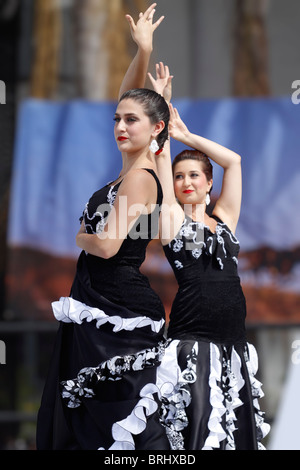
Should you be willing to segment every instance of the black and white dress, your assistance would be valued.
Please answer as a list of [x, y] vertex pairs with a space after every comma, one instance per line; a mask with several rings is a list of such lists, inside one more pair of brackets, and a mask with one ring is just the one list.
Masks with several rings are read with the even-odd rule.
[[[151, 288], [147, 278], [138, 270], [145, 258], [145, 251], [149, 241], [158, 233], [158, 223], [162, 194], [161, 186], [153, 170], [144, 169], [152, 174], [157, 183], [157, 196], [156, 207], [151, 214], [140, 216], [116, 255], [108, 259], [97, 257], [82, 251], [79, 257], [76, 274], [69, 297], [65, 297], [52, 304], [54, 314], [60, 324], [53, 356], [39, 411], [37, 427], [37, 449], [107, 449], [111, 450], [154, 449], [170, 449], [170, 444], [160, 418], [161, 391], [165, 378], [162, 370], [157, 375], [157, 368], [163, 357], [168, 361], [166, 352], [167, 342], [164, 337], [165, 315], [161, 300]], [[106, 218], [113, 206], [118, 189], [123, 182], [113, 185], [109, 184], [93, 194], [84, 211], [83, 218], [88, 233], [97, 233], [103, 229]]]
[[216, 216], [217, 224], [215, 234], [206, 226], [186, 216], [179, 232], [169, 245], [164, 246], [165, 254], [175, 273], [179, 288], [171, 310], [167, 337], [173, 340], [168, 347], [177, 358], [178, 382], [173, 391], [162, 397], [161, 419], [165, 426], [172, 449], [190, 449], [194, 450], [207, 449], [264, 449], [261, 439], [269, 432], [269, 425], [264, 422], [264, 414], [260, 411], [259, 398], [263, 396], [260, 383], [255, 376], [258, 368], [257, 354], [254, 347], [247, 342], [245, 328], [246, 305], [237, 270], [239, 248], [239, 242], [227, 226]]

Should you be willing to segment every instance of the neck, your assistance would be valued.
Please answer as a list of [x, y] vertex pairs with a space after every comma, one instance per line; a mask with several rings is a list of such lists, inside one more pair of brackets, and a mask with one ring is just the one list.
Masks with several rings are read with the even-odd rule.
[[184, 212], [193, 220], [199, 222], [203, 222], [204, 224], [206, 212], [206, 204], [204, 203], [199, 203], [197, 204], [185, 204], [184, 207]]
[[145, 153], [130, 154], [124, 153], [122, 155], [123, 162], [122, 169], [120, 173], [120, 176], [124, 176], [126, 174], [131, 170], [141, 168], [149, 168], [156, 169], [156, 166], [154, 158], [149, 151]]

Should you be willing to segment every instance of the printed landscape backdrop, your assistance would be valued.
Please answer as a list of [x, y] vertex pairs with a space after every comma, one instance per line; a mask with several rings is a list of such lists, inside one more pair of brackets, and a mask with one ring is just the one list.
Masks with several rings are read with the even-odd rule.
[[[121, 159], [113, 135], [113, 116], [116, 105], [115, 101], [99, 102], [80, 100], [60, 102], [29, 99], [24, 101], [19, 110], [10, 201], [8, 244], [9, 248], [7, 283], [7, 313], [12, 319], [19, 318], [53, 320], [50, 303], [62, 295], [68, 295], [75, 271], [79, 251], [75, 244], [75, 236], [79, 228], [79, 218], [91, 194], [116, 176], [121, 168]], [[248, 324], [300, 324], [300, 229], [299, 206], [300, 170], [299, 147], [299, 120], [300, 106], [293, 103], [290, 97], [274, 98], [199, 100], [178, 99], [174, 103], [190, 130], [230, 148], [242, 155], [243, 183], [243, 201], [237, 236], [241, 244], [239, 268], [248, 307]], [[157, 240], [150, 243], [146, 260], [142, 268], [161, 297], [168, 315], [176, 290], [176, 282]], [[222, 171], [214, 165], [214, 189], [211, 205], [221, 189]], [[183, 147], [172, 140], [172, 154], [173, 158]]]

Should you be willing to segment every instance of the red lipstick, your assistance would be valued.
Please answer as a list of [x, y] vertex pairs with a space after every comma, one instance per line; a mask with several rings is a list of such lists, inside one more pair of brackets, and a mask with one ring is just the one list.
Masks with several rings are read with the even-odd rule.
[[121, 137], [118, 137], [118, 141], [123, 141], [127, 140], [127, 138], [123, 136], [119, 136]]
[[193, 192], [193, 190], [185, 190], [182, 192], [188, 194]]

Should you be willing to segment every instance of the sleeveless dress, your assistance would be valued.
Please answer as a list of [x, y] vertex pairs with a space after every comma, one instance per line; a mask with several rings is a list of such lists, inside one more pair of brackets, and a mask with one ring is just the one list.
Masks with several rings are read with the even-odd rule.
[[269, 432], [269, 425], [264, 422], [264, 415], [260, 410], [258, 399], [263, 396], [260, 383], [255, 377], [257, 370], [257, 355], [254, 346], [247, 343], [245, 329], [246, 305], [237, 270], [239, 242], [227, 226], [216, 216], [217, 224], [215, 233], [202, 223], [195, 222], [186, 215], [180, 230], [170, 244], [164, 246], [164, 252], [175, 274], [179, 288], [171, 309], [168, 331], [168, 338], [173, 339], [168, 347], [176, 351], [179, 380], [173, 391], [164, 397], [161, 418], [164, 422], [172, 449], [188, 449], [192, 450], [209, 449], [253, 449], [264, 449], [261, 439]]
[[[140, 216], [115, 256], [105, 259], [82, 252], [78, 260], [76, 274], [69, 297], [65, 297], [52, 304], [54, 315], [60, 323], [54, 353], [43, 394], [37, 422], [37, 449], [101, 449], [105, 450], [160, 449], [171, 449], [165, 431], [159, 419], [160, 402], [162, 381], [158, 379], [156, 371], [165, 353], [167, 343], [164, 337], [165, 323], [165, 313], [161, 300], [151, 288], [147, 278], [138, 270], [144, 260], [147, 245], [157, 233], [162, 194], [161, 186], [153, 170], [145, 169], [155, 178], [157, 185], [157, 199], [155, 208], [151, 213]], [[92, 195], [83, 213], [87, 233], [97, 233], [103, 229], [122, 181], [114, 185], [110, 183]]]

